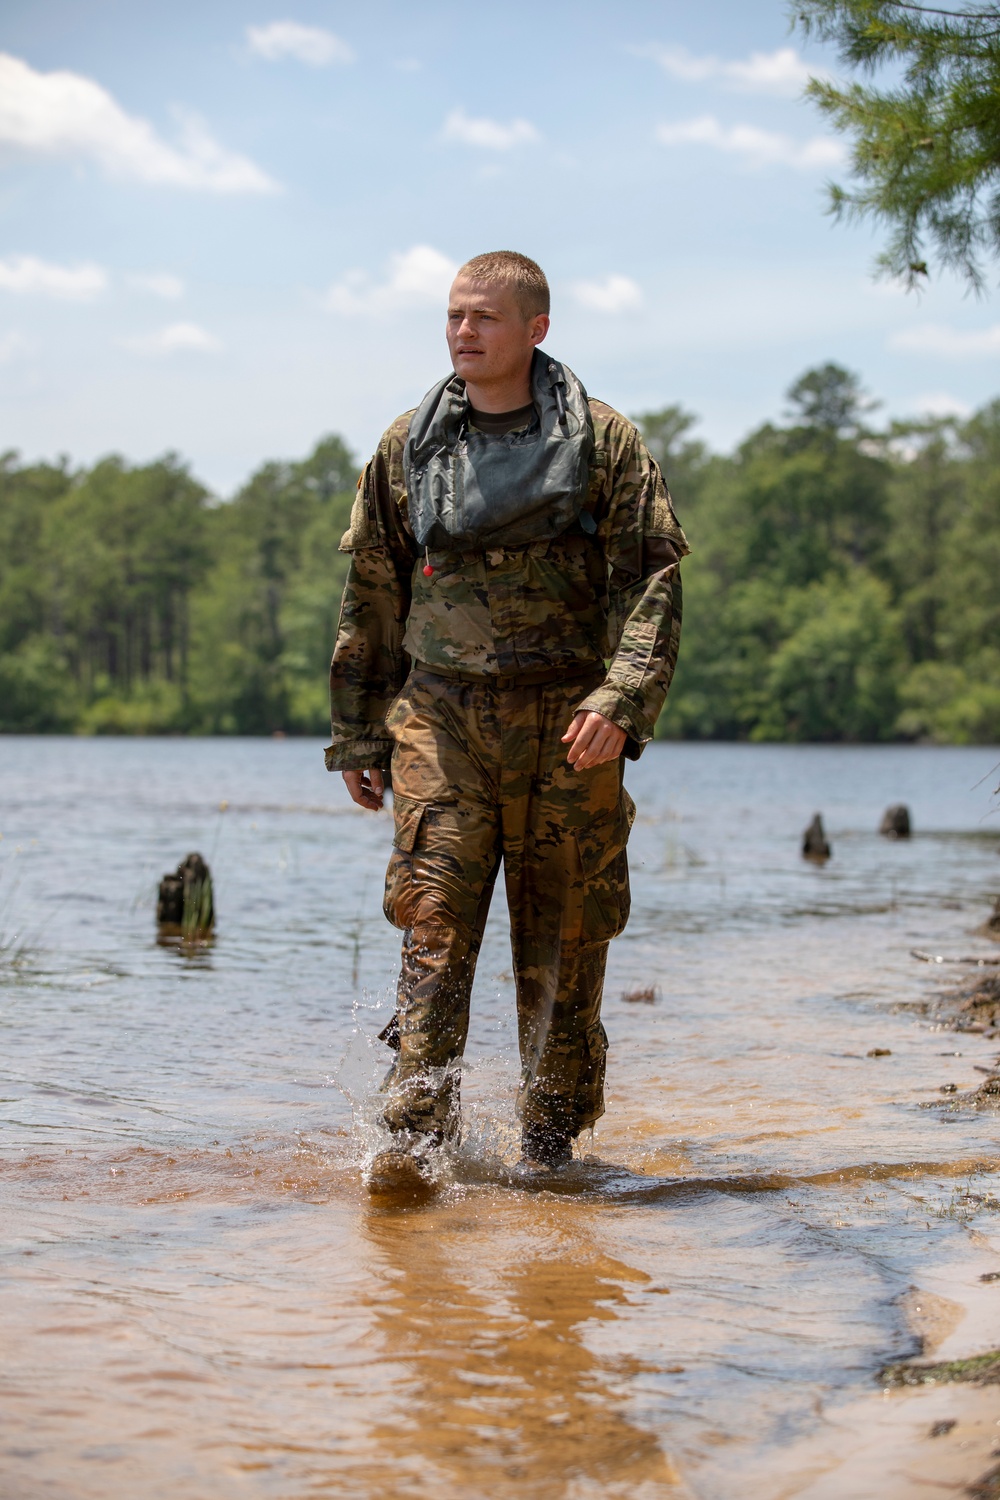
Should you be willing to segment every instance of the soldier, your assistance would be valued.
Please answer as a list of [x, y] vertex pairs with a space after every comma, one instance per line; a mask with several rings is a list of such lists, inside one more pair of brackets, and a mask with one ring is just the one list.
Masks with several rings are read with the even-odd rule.
[[608, 945], [630, 912], [626, 844], [635, 807], [622, 785], [623, 758], [636, 759], [651, 736], [675, 666], [681, 617], [680, 558], [689, 550], [659, 471], [631, 421], [588, 394], [569, 368], [539, 351], [549, 328], [549, 287], [537, 263], [507, 251], [477, 256], [462, 266], [450, 291], [446, 333], [454, 371], [388, 429], [361, 477], [343, 549], [352, 554], [331, 670], [332, 742], [325, 755], [361, 808], [379, 809], [391, 760], [395, 831], [385, 890], [384, 913], [404, 933], [396, 1015], [382, 1036], [397, 1053], [385, 1086], [384, 1120], [400, 1148], [419, 1160], [459, 1129], [459, 1069], [468, 1030], [470, 992], [494, 883], [502, 862], [510, 917], [522, 1073], [517, 1103], [525, 1164], [551, 1170], [571, 1160], [574, 1138], [602, 1115], [607, 1040], [599, 1012]]

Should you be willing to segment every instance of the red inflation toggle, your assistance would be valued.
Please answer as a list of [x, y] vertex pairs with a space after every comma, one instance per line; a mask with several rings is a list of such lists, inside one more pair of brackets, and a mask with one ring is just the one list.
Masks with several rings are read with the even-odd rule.
[[429, 545], [425, 549], [425, 564], [422, 571], [425, 577], [431, 577], [435, 571], [429, 560]]

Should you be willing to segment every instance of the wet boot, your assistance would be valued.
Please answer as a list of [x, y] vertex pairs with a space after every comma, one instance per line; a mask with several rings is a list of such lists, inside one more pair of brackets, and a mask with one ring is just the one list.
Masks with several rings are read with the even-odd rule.
[[377, 1152], [365, 1171], [365, 1182], [371, 1194], [386, 1201], [417, 1201], [436, 1190], [440, 1174], [439, 1154], [445, 1142], [456, 1143], [460, 1135], [460, 1077], [457, 1070], [439, 1069], [434, 1077], [420, 1073], [399, 1079], [399, 1043], [398, 1026], [395, 1016], [379, 1037], [398, 1054], [382, 1083], [381, 1092], [388, 1096], [381, 1122], [391, 1139]]
[[438, 1188], [438, 1156], [444, 1137], [440, 1131], [403, 1130], [392, 1131], [389, 1143], [376, 1153], [364, 1173], [365, 1185], [372, 1196], [399, 1202], [418, 1201], [432, 1195]]
[[533, 1123], [523, 1126], [522, 1131], [521, 1164], [528, 1168], [556, 1170], [569, 1164], [573, 1157], [573, 1135], [564, 1128], [552, 1123], [541, 1124]]

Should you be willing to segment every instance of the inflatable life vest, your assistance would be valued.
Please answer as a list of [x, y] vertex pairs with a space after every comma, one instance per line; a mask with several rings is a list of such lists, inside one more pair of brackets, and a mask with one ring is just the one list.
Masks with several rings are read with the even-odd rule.
[[413, 416], [404, 450], [403, 461], [410, 524], [419, 547], [452, 550], [490, 546], [515, 547], [558, 536], [578, 521], [587, 493], [594, 452], [594, 431], [586, 390], [568, 367], [535, 349], [530, 378], [536, 417], [526, 428], [496, 437], [468, 429], [469, 404], [464, 380], [453, 374], [431, 388]]

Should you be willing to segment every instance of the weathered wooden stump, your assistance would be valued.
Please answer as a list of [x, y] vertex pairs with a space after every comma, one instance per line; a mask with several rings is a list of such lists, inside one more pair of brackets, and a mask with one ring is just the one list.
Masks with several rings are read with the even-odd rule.
[[818, 862], [824, 862], [831, 857], [831, 847], [826, 838], [821, 815], [817, 812], [803, 835], [802, 857]]
[[902, 839], [911, 837], [911, 823], [909, 809], [905, 804], [895, 804], [888, 807], [884, 812], [879, 829], [880, 835], [892, 839]]
[[180, 937], [187, 940], [204, 939], [211, 935], [214, 925], [214, 907], [212, 877], [207, 864], [199, 853], [190, 853], [174, 873], [165, 875], [159, 885], [157, 907], [157, 924], [161, 937]]

